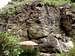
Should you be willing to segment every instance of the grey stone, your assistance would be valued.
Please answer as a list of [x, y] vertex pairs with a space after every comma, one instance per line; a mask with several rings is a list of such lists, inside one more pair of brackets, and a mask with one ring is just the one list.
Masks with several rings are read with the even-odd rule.
[[54, 54], [44, 53], [40, 53], [40, 56], [56, 56]]

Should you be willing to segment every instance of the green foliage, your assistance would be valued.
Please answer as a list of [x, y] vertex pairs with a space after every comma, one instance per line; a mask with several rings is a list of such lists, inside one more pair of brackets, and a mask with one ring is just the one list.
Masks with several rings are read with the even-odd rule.
[[28, 48], [24, 48], [26, 49], [21, 48], [19, 44], [18, 46], [18, 44], [20, 40], [14, 35], [10, 33], [6, 32], [0, 32], [0, 55], [3, 56], [37, 56], [38, 54], [38, 49]]
[[1, 17], [3, 15], [9, 16], [10, 15], [14, 16], [18, 13], [22, 11], [20, 10], [24, 7], [22, 6], [29, 3], [31, 3], [31, 0], [13, 0], [12, 2], [8, 3], [9, 4], [5, 7], [1, 9], [0, 8], [0, 13]]
[[55, 5], [58, 6], [66, 3], [70, 3], [70, 0], [42, 0], [43, 3], [47, 3], [51, 5]]
[[75, 0], [71, 0], [71, 2], [75, 2]]
[[[75, 3], [70, 3], [72, 4], [71, 9], [74, 10], [75, 10]], [[75, 36], [75, 35], [74, 34], [74, 36]]]
[[13, 0], [11, 1], [16, 1], [21, 2], [25, 0]]
[[69, 51], [68, 56], [75, 56], [75, 48], [73, 48]]
[[56, 56], [66, 56], [65, 53], [60, 53], [62, 54], [57, 53]]
[[0, 51], [0, 55], [4, 56], [8, 55], [6, 56], [18, 56], [22, 51], [22, 50], [18, 44], [17, 44], [19, 41], [19, 39], [14, 35], [10, 33], [4, 32], [0, 32], [0, 46], [1, 50]]
[[27, 48], [23, 49], [25, 51], [18, 56], [35, 56], [39, 55], [39, 50], [36, 48]]
[[18, 11], [21, 10], [21, 4], [23, 3], [19, 3], [13, 2], [14, 3], [7, 5], [4, 9], [3, 7], [0, 11], [0, 15], [13, 15], [11, 16], [16, 15], [16, 12], [20, 12]]
[[[34, 0], [12, 0], [12, 2], [10, 3], [5, 7], [0, 10], [0, 15], [6, 15], [6, 16], [10, 15], [15, 16], [17, 12], [18, 14], [21, 10], [23, 6], [23, 5], [28, 4], [29, 4]], [[43, 3], [44, 4], [49, 3], [51, 5], [61, 5], [65, 3], [69, 3], [71, 1], [69, 0], [40, 0], [42, 4]]]

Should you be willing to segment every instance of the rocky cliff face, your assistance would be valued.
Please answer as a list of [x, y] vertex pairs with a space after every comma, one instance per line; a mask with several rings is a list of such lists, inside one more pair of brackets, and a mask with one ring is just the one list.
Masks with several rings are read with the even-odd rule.
[[[21, 38], [22, 42], [24, 40], [28, 41], [27, 40], [35, 41], [34, 42], [38, 43], [40, 47], [40, 51], [43, 52], [53, 53], [58, 52], [64, 52], [62, 51], [66, 52], [71, 48], [73, 47], [73, 44], [70, 37], [67, 36], [66, 33], [71, 31], [72, 30], [71, 25], [72, 22], [71, 21], [72, 18], [71, 15], [69, 15], [63, 14], [66, 13], [65, 10], [62, 12], [59, 8], [52, 5], [44, 4], [46, 5], [44, 5], [39, 2], [34, 2], [31, 4], [27, 4], [23, 5], [19, 11], [16, 10], [15, 15], [7, 15], [8, 13], [4, 15], [0, 14], [0, 31], [3, 32], [3, 31], [12, 32], [12, 33], [17, 35], [17, 36]], [[65, 30], [61, 29], [62, 26]], [[70, 21], [66, 21], [69, 19], [70, 19]], [[69, 44], [70, 43], [72, 44]]]

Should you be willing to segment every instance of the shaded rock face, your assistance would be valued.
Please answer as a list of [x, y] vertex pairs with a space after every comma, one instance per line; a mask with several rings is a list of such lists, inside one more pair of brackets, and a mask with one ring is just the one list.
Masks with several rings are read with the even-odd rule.
[[68, 9], [67, 7], [60, 9], [61, 14], [60, 12], [61, 17], [61, 21], [60, 19], [61, 25], [60, 23], [61, 27], [62, 31], [63, 29], [63, 33], [64, 31], [66, 35], [69, 36], [70, 36], [74, 39], [75, 39], [74, 35], [75, 37], [75, 13], [74, 9], [70, 8], [72, 6], [68, 6]]
[[72, 31], [71, 31], [73, 39], [75, 39], [74, 35], [75, 37], [75, 11], [73, 9], [72, 11], [72, 17], [73, 15], [72, 21], [73, 19], [72, 26]]
[[60, 13], [61, 17], [60, 23], [61, 21], [61, 26], [62, 30], [66, 33], [65, 34], [69, 36], [71, 31], [72, 31], [72, 27], [73, 19], [71, 18], [73, 18], [70, 8], [63, 8], [59, 11], [61, 11], [61, 15]]
[[[35, 2], [29, 5], [28, 4], [24, 5], [23, 6], [20, 11], [18, 11], [16, 12], [16, 16], [12, 15], [8, 15], [0, 16], [1, 22], [2, 22], [1, 25], [5, 24], [4, 25], [6, 26], [0, 26], [1, 29], [3, 29], [3, 31], [12, 32], [14, 34], [15, 34], [23, 40], [31, 40], [39, 44], [40, 49], [41, 47], [40, 51], [44, 52], [48, 52], [52, 53], [57, 52], [63, 52], [61, 51], [67, 52], [65, 51], [70, 49], [68, 48], [67, 48], [68, 46], [64, 44], [66, 43], [71, 40], [69, 40], [69, 38], [64, 34], [66, 33], [62, 33], [62, 29], [61, 31], [60, 26], [61, 22], [60, 24], [61, 15], [60, 14], [61, 12], [57, 7], [48, 5], [47, 4], [43, 5], [38, 2]], [[72, 46], [74, 45], [70, 46], [71, 49]], [[68, 28], [66, 27], [65, 27], [66, 29]]]

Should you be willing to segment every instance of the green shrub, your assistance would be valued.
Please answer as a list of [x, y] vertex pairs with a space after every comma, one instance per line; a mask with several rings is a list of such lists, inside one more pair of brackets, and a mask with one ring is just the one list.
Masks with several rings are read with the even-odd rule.
[[22, 53], [18, 56], [35, 56], [39, 55], [39, 50], [36, 48], [24, 48], [26, 49], [22, 49], [24, 50], [23, 53]]
[[56, 56], [66, 56], [65, 53], [60, 53], [62, 54], [57, 53]]
[[75, 48], [73, 48], [69, 51], [68, 56], [75, 56]]
[[[25, 6], [26, 2], [27, 4], [32, 2], [32, 0], [14, 0], [5, 7], [0, 10], [0, 15], [8, 15], [6, 16], [11, 15], [13, 16], [14, 15], [15, 17], [16, 13], [20, 12], [24, 4]], [[71, 1], [69, 0], [39, 0], [42, 2], [40, 3], [46, 4], [47, 3], [51, 5], [61, 5], [65, 3], [69, 3]], [[19, 3], [19, 1], [20, 1], [20, 2]]]
[[23, 0], [11, 0], [14, 1], [25, 1]]
[[[17, 13], [21, 12], [21, 9], [23, 9], [23, 5], [25, 5], [27, 3], [31, 3], [31, 0], [13, 0], [12, 2], [8, 3], [8, 5], [1, 9], [0, 10], [0, 16], [5, 16], [3, 15], [10, 16], [8, 15], [16, 16]], [[19, 3], [19, 1], [20, 1], [20, 2]]]
[[24, 48], [26, 49], [21, 48], [19, 44], [18, 46], [18, 44], [20, 40], [14, 35], [10, 33], [6, 32], [0, 32], [0, 55], [3, 56], [37, 56], [38, 54], [38, 49], [28, 48]]
[[47, 3], [51, 5], [55, 5], [58, 6], [66, 3], [70, 3], [70, 0], [40, 0], [44, 3]]
[[17, 56], [21, 53], [22, 49], [20, 47], [17, 43], [19, 42], [19, 39], [14, 35], [10, 33], [4, 32], [0, 32], [0, 49], [1, 47], [0, 51], [0, 55], [4, 56], [8, 55], [6, 56]]
[[75, 0], [71, 0], [71, 2], [75, 2]]
[[[72, 4], [71, 9], [71, 10], [75, 10], [75, 3], [70, 3]], [[74, 36], [75, 36], [75, 35], [74, 34]]]

